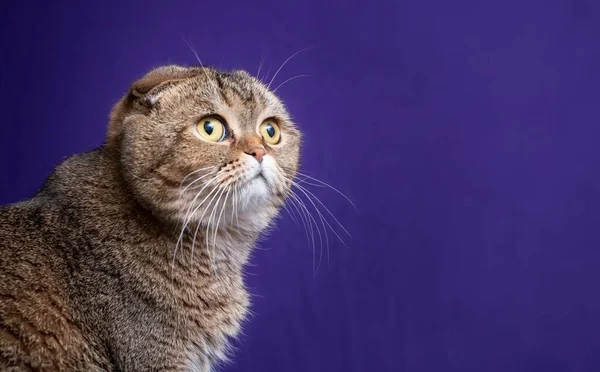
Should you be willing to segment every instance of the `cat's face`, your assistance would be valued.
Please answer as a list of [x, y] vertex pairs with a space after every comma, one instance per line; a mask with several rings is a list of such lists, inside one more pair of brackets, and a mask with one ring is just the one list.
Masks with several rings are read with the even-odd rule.
[[259, 231], [265, 228], [277, 213], [286, 196], [299, 165], [299, 150], [301, 135], [280, 100], [259, 81], [243, 71], [228, 73], [206, 68], [188, 68], [169, 66], [154, 70], [133, 85], [131, 93], [122, 99], [113, 111], [107, 145], [119, 150], [124, 177], [141, 203], [161, 218], [192, 225], [230, 226], [244, 230]]

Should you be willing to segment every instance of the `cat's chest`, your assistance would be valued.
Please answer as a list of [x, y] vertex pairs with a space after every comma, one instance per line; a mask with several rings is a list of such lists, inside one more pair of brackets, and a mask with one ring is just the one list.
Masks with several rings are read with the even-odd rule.
[[249, 301], [247, 293], [241, 284], [224, 288], [219, 288], [220, 292], [201, 292], [197, 293], [201, 306], [194, 311], [187, 309], [187, 322], [189, 332], [185, 332], [187, 337], [184, 342], [186, 350], [186, 359], [187, 371], [201, 372], [210, 371], [210, 367], [216, 363], [227, 360], [229, 355], [229, 344], [238, 334], [242, 323], [248, 312]]

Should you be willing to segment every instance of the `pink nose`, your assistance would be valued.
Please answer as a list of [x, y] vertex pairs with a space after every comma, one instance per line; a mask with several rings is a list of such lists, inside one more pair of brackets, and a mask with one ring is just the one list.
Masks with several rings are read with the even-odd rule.
[[249, 155], [252, 155], [260, 164], [262, 161], [263, 157], [266, 153], [266, 150], [261, 146], [255, 146], [245, 151], [244, 152]]

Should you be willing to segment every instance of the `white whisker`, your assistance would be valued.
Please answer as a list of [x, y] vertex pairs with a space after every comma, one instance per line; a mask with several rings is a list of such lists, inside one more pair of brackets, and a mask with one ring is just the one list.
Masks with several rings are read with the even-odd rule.
[[267, 88], [270, 89], [270, 87], [272, 83], [280, 71], [291, 59], [297, 55], [302, 52], [313, 48], [314, 47], [309, 47], [300, 50], [293, 54], [288, 58], [286, 59], [275, 73], [271, 80], [270, 81]]
[[231, 222], [233, 225], [234, 221], [234, 217], [235, 218], [236, 224], [239, 228], [239, 218], [237, 208], [238, 210], [238, 188], [234, 183], [233, 188], [233, 192], [232, 199], [233, 197], [232, 210], [232, 218]]
[[266, 58], [266, 54], [264, 51], [261, 53], [261, 57], [257, 73], [257, 77], [260, 81], [261, 80], [260, 75], [261, 70], [263, 66], [265, 58]]
[[207, 170], [215, 167], [211, 166], [208, 166], [210, 167], [206, 167], [195, 170], [186, 175], [182, 180], [180, 184], [180, 187], [182, 187], [186, 179], [193, 175], [202, 171]]
[[330, 229], [338, 238], [343, 244], [347, 246], [345, 242], [339, 235], [324, 216], [322, 214], [318, 208], [314, 203], [311, 197], [304, 190], [299, 188], [300, 191], [306, 196], [309, 201], [313, 206], [319, 215], [327, 225]]
[[304, 74], [302, 75], [298, 75], [293, 77], [286, 80], [280, 84], [274, 89], [271, 91], [274, 93], [285, 84], [293, 80], [304, 77], [309, 77], [312, 75]]
[[316, 246], [314, 236], [313, 223], [319, 238], [320, 246], [322, 251], [323, 244], [322, 235], [318, 226], [318, 224], [303, 201], [298, 197], [298, 195], [291, 191], [291, 196], [295, 199], [298, 204], [306, 213], [307, 218], [309, 222], [309, 227], [311, 232], [313, 245], [313, 267], [316, 274], [317, 268], [315, 261], [316, 257]]
[[288, 214], [294, 223], [298, 226], [299, 226], [298, 220], [296, 218], [295, 214], [292, 210], [287, 207], [285, 203], [283, 203], [282, 206], [283, 208]]
[[[189, 222], [193, 216], [193, 214], [197, 211], [197, 207], [191, 215], [190, 213], [191, 210], [194, 206], [194, 204], [198, 198], [199, 198], [203, 191], [215, 181], [217, 180], [218, 176], [215, 176], [206, 183], [204, 185], [200, 191], [198, 192], [189, 205], [187, 210], [186, 211], [184, 219], [184, 231], [186, 226]], [[203, 204], [201, 202], [198, 206], [198, 207]], [[183, 230], [182, 233], [183, 235]]]
[[[214, 181], [218, 178], [216, 176], [208, 181], [202, 189], [197, 193], [185, 214], [183, 226], [174, 250], [172, 266], [174, 268], [176, 256], [177, 251], [180, 246], [183, 247], [183, 238], [188, 225], [193, 215], [189, 215], [191, 208], [201, 194], [203, 190], [207, 187]], [[198, 207], [203, 204], [203, 200]]]
[[[201, 195], [202, 191], [218, 178], [217, 176], [207, 182], [204, 186], [196, 195], [193, 200], [190, 204], [186, 213], [184, 219], [183, 227], [176, 246], [173, 260], [175, 260], [175, 255], [179, 246], [183, 247], [183, 237], [186, 230], [194, 215], [197, 211], [216, 189], [217, 188], [213, 188], [209, 193], [194, 209], [190, 214], [190, 212], [199, 196]], [[192, 255], [195, 242], [198, 226], [193, 236], [192, 245]], [[199, 224], [201, 220], [200, 218]]]
[[[264, 78], [266, 79], [264, 80], [268, 79], [268, 77], [272, 67], [272, 65], [269, 65], [269, 68], [268, 68]], [[266, 84], [266, 80], [264, 83]]]
[[297, 201], [292, 197], [290, 195], [290, 199], [289, 197], [288, 200], [293, 207], [295, 208], [299, 215], [302, 223], [305, 230], [306, 235], [308, 244], [310, 245], [311, 238], [310, 238], [309, 234], [309, 230], [307, 224], [307, 219], [305, 218], [304, 211], [300, 211], [302, 210], [296, 205]]
[[214, 80], [210, 78], [195, 48], [184, 38], [182, 38], [186, 43], [189, 47], [195, 56], [201, 67], [207, 79], [212, 85], [215, 90], [218, 91], [218, 86]]
[[214, 175], [214, 173], [208, 173], [208, 174], [201, 176], [198, 178], [194, 180], [184, 187], [182, 191], [181, 189], [181, 193], [185, 193], [192, 185], [209, 176]]
[[321, 206], [325, 208], [325, 209], [329, 214], [335, 221], [344, 231], [349, 237], [353, 237], [351, 235], [326, 206], [321, 202], [319, 198], [307, 189], [296, 183], [294, 183], [295, 186], [311, 195]]
[[[215, 203], [209, 216], [209, 217], [206, 228], [206, 238], [205, 236], [206, 246], [207, 250], [210, 251], [209, 242], [210, 230], [211, 224], [215, 215], [217, 206], [218, 206], [222, 196], [226, 189], [226, 188], [221, 187], [219, 192], [215, 195], [219, 195]], [[213, 254], [212, 261], [213, 259], [213, 264], [212, 266], [215, 272], [216, 275], [217, 272], [216, 264], [214, 261], [215, 257], [214, 256], [216, 255]], [[213, 247], [213, 253], [215, 253], [216, 253], [216, 247]], [[216, 231], [215, 227], [213, 230]]]
[[231, 190], [231, 186], [227, 186], [227, 192], [224, 199], [222, 208], [218, 218], [217, 221], [214, 234], [213, 242], [213, 246], [216, 247], [216, 239], [218, 231], [219, 224], [224, 210], [225, 209], [228, 197]]
[[[193, 258], [193, 254], [197, 236], [199, 229], [202, 224], [203, 219], [207, 211], [210, 207], [212, 203], [215, 198], [219, 193], [219, 188], [218, 186], [214, 188], [211, 191], [203, 201], [196, 209], [194, 212], [194, 215], [197, 210], [203, 203], [213, 192], [217, 191], [213, 196], [205, 207], [203, 212], [198, 220], [196, 228], [194, 232], [193, 237], [191, 250], [192, 260]], [[210, 252], [207, 246], [207, 253], [210, 258]]]
[[[328, 222], [324, 217], [318, 208], [314, 203], [310, 197], [302, 188], [298, 187], [298, 185], [294, 184], [307, 198], [314, 208], [321, 222], [323, 228], [323, 232], [325, 236], [325, 244], [327, 252], [329, 258], [329, 242], [326, 225], [337, 235], [337, 234]], [[317, 271], [320, 266], [322, 256], [322, 245], [319, 259], [319, 263], [317, 267]], [[339, 236], [337, 237], [341, 240]]]
[[310, 176], [302, 173], [298, 171], [298, 175], [300, 175], [304, 177], [312, 180], [335, 191], [343, 197], [358, 211], [358, 210], [352, 201], [344, 194], [340, 191], [334, 187], [320, 180]]
[[[306, 181], [309, 179], [305, 178], [303, 179], [298, 179], [297, 183], [300, 184], [306, 184], [317, 187], [321, 188], [325, 188], [327, 186], [320, 185], [322, 184], [313, 183], [309, 181]], [[300, 177], [302, 177], [301, 175]]]

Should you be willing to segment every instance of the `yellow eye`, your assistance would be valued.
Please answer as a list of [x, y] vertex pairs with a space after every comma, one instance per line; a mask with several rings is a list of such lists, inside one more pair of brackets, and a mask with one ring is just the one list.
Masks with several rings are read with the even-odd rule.
[[279, 143], [281, 138], [280, 127], [272, 120], [265, 120], [260, 126], [260, 132], [264, 140], [268, 143], [273, 145]]
[[225, 126], [223, 122], [219, 118], [212, 116], [206, 117], [200, 120], [196, 126], [197, 131], [201, 136], [209, 141], [214, 142], [220, 142], [224, 140], [227, 134]]

